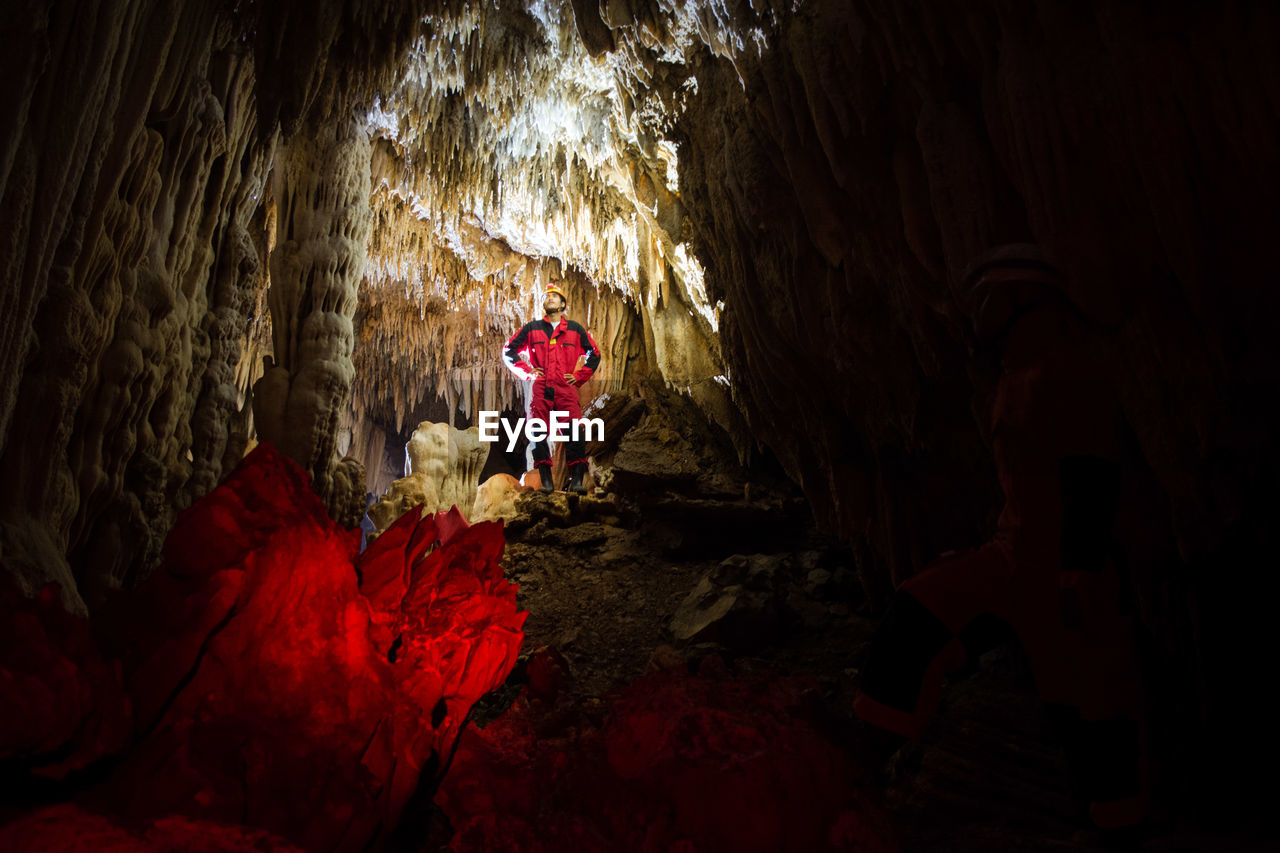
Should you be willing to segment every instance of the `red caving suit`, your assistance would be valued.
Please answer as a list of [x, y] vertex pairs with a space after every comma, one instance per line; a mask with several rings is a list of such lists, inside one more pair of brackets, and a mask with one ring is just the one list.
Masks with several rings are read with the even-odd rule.
[[[573, 419], [582, 418], [578, 389], [590, 379], [600, 360], [599, 348], [583, 326], [562, 316], [554, 328], [547, 318], [530, 321], [510, 338], [504, 350], [504, 363], [523, 380], [534, 376], [529, 412], [529, 418], [549, 424], [551, 411], [564, 411]], [[584, 442], [569, 440], [566, 447], [568, 466], [585, 463]], [[533, 451], [535, 465], [550, 465], [549, 443], [545, 440], [534, 444]], [[576, 384], [571, 386], [564, 380], [564, 374], [573, 374]], [[544, 375], [535, 377], [534, 368], [541, 368]], [[578, 367], [578, 360], [585, 356], [583, 366]]]

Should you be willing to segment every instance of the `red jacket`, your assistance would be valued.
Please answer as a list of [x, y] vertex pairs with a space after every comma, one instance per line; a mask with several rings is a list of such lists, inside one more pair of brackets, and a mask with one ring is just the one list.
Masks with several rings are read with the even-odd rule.
[[[526, 324], [509, 339], [504, 351], [504, 362], [519, 378], [526, 379], [534, 377], [534, 368], [542, 368], [546, 381], [554, 385], [568, 387], [563, 374], [573, 373], [576, 385], [581, 386], [589, 380], [600, 360], [600, 352], [596, 344], [583, 326], [563, 316], [554, 328], [545, 317]], [[585, 354], [586, 358], [581, 368], [577, 367], [578, 360]]]

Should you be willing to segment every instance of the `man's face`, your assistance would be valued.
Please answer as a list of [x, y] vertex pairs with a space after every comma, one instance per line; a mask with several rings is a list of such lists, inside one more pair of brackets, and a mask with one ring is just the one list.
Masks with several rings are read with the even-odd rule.
[[547, 293], [544, 297], [544, 311], [549, 314], [553, 312], [560, 311], [564, 308], [565, 302], [561, 296], [555, 293]]

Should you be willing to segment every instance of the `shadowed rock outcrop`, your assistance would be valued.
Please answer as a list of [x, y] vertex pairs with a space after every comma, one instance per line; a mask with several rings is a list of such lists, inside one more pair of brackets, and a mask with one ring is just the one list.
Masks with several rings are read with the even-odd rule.
[[[1275, 579], [1259, 577], [1246, 553], [1272, 553], [1279, 458], [1263, 437], [1279, 425], [1261, 406], [1262, 388], [1279, 374], [1275, 256], [1262, 236], [1280, 225], [1277, 137], [1260, 131], [1275, 119], [1275, 9], [1250, 3], [1155, 8], [1104, 3], [1057, 3], [988, 7], [867, 1], [819, 2], [777, 17], [769, 52], [730, 63], [704, 55], [690, 67], [706, 96], [679, 121], [684, 198], [712, 300], [723, 299], [722, 348], [753, 435], [770, 446], [808, 495], [816, 513], [858, 545], [865, 574], [884, 591], [942, 551], [982, 541], [997, 499], [983, 433], [993, 370], [971, 340], [964, 272], [998, 244], [1034, 242], [1065, 277], [1065, 292], [1090, 321], [1128, 424], [1142, 495], [1126, 503], [1117, 532], [1126, 547], [1132, 599], [1159, 663], [1163, 738], [1237, 725], [1233, 710], [1263, 707], [1258, 678]], [[1233, 758], [1214, 751], [1200, 754], [1204, 778], [1240, 777]], [[1197, 682], [1205, 703], [1195, 710], [1177, 698], [1185, 682]], [[1274, 748], [1266, 719], [1246, 709], [1251, 733]], [[1252, 590], [1242, 597], [1223, 588], [1237, 583]]]

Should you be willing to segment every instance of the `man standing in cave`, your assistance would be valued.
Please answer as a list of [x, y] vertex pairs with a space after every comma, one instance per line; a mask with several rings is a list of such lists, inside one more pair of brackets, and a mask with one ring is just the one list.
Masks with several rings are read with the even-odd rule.
[[548, 492], [553, 489], [550, 442], [565, 439], [567, 462], [570, 473], [569, 491], [584, 493], [583, 479], [587, 468], [584, 441], [574, 429], [567, 439], [551, 434], [551, 412], [565, 412], [574, 421], [582, 417], [578, 389], [591, 378], [600, 360], [599, 348], [583, 326], [565, 316], [567, 298], [557, 279], [552, 279], [545, 290], [543, 304], [545, 317], [528, 322], [509, 339], [503, 354], [504, 364], [522, 380], [533, 379], [532, 396], [528, 404], [528, 419], [544, 423], [549, 437], [533, 443], [532, 455], [541, 480], [541, 491]]
[[992, 450], [1005, 501], [993, 539], [976, 550], [943, 556], [900, 585], [872, 642], [853, 710], [874, 729], [864, 732], [868, 762], [881, 763], [907, 738], [918, 741], [938, 705], [943, 677], [984, 652], [997, 625], [1012, 629], [1026, 654], [1049, 717], [1066, 746], [1075, 796], [1097, 826], [1106, 830], [1134, 826], [1144, 817], [1146, 805], [1140, 684], [1134, 639], [1112, 541], [1121, 484], [1122, 420], [1106, 376], [1091, 352], [1083, 314], [1067, 299], [1060, 274], [1042, 259], [1034, 246], [1005, 246], [985, 257], [968, 276], [978, 342], [999, 354], [1001, 370], [991, 411]]

